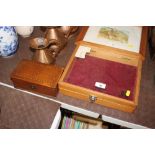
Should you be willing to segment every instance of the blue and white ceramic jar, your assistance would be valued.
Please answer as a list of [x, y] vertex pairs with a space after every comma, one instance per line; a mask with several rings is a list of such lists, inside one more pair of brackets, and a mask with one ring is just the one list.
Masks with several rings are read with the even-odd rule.
[[18, 37], [15, 30], [13, 26], [0, 26], [0, 56], [4, 57], [8, 57], [14, 55], [16, 53], [18, 45]]

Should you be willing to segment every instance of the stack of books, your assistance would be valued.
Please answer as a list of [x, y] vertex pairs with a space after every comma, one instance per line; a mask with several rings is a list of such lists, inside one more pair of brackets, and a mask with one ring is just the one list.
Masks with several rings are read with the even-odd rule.
[[66, 116], [64, 116], [62, 123], [62, 124], [61, 128], [64, 129], [87, 129], [88, 128], [88, 124], [80, 121], [76, 120], [73, 118]]
[[72, 116], [66, 116], [66, 114], [63, 118], [61, 125], [61, 129], [102, 129], [103, 127], [103, 122], [99, 120], [96, 120], [92, 118], [93, 119], [86, 117], [84, 117], [80, 115], [76, 115], [76, 114]]

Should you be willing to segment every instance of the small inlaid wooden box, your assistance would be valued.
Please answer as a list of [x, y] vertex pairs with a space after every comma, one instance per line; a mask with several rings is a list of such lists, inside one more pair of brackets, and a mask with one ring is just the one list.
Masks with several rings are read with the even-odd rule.
[[35, 61], [27, 60], [22, 60], [13, 71], [11, 75], [11, 80], [13, 81], [14, 87], [24, 89], [30, 91], [48, 95], [56, 96], [56, 95], [58, 91], [58, 82], [63, 72], [63, 68], [60, 67], [55, 65], [51, 65], [40, 63]]

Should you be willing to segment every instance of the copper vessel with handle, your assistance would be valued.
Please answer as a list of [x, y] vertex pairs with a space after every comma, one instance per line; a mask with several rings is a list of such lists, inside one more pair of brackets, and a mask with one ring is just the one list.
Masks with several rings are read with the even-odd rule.
[[52, 26], [50, 27], [51, 26], [47, 27], [47, 29], [45, 33], [45, 38], [50, 42], [48, 43], [52, 43], [53, 44], [55, 40], [55, 46], [52, 47], [52, 45], [50, 48], [55, 50], [56, 48], [58, 52], [59, 49], [59, 51], [66, 45], [67, 41], [67, 40], [64, 35], [61, 31], [59, 31], [58, 27], [54, 27]]
[[32, 59], [35, 61], [36, 61], [47, 64], [53, 64], [55, 61], [55, 54], [52, 49], [49, 49], [48, 47], [50, 44], [47, 39], [40, 37], [39, 38], [35, 38], [30, 40], [30, 47], [35, 50], [35, 52]]
[[58, 28], [65, 36], [67, 38], [71, 37], [78, 29], [78, 26], [62, 26]]

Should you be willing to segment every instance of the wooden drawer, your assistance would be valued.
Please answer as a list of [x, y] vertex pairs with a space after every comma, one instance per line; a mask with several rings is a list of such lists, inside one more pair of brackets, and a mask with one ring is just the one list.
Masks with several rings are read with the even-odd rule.
[[53, 122], [51, 129], [115, 129], [113, 128], [118, 129], [125, 128], [124, 126], [118, 125], [108, 122], [104, 121], [104, 119], [100, 118], [92, 117], [81, 114], [77, 112], [72, 111], [62, 108], [60, 108], [57, 113]]
[[12, 79], [13, 83], [14, 83], [14, 87], [26, 90], [33, 92], [44, 94], [52, 96], [56, 96], [58, 91], [58, 87], [53, 88], [41, 85], [26, 81], [18, 79]]

